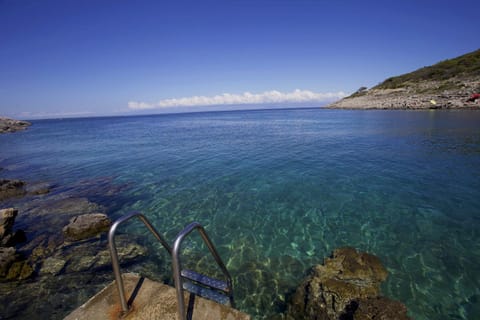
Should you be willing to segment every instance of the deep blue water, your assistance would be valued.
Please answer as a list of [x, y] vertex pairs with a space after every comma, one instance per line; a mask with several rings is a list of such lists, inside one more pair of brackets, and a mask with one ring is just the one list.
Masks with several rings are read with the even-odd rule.
[[[337, 247], [352, 246], [379, 256], [391, 275], [382, 287], [384, 295], [404, 302], [415, 319], [475, 319], [480, 315], [480, 111], [357, 111], [302, 109], [203, 113], [132, 117], [50, 120], [35, 121], [27, 131], [0, 136], [0, 175], [32, 181], [48, 181], [63, 186], [73, 185], [80, 180], [110, 177], [113, 183], [127, 186], [116, 195], [115, 205], [110, 206], [108, 214], [114, 218], [133, 210], [143, 211], [170, 241], [180, 229], [193, 220], [203, 224], [219, 250], [234, 278], [238, 307], [260, 318], [274, 314], [282, 308], [285, 296], [299, 284], [309, 267], [319, 263]], [[193, 240], [186, 248], [201, 265], [204, 259], [194, 253], [198, 246]], [[144, 233], [133, 224], [128, 232]]]

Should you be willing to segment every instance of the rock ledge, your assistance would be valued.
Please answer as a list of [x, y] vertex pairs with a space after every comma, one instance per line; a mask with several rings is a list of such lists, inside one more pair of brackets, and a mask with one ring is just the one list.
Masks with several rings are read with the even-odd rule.
[[324, 264], [315, 266], [311, 275], [307, 277], [297, 289], [289, 304], [286, 319], [292, 320], [309, 319], [325, 320], [350, 319], [380, 319], [403, 320], [408, 319], [406, 307], [399, 302], [380, 296], [380, 285], [387, 277], [388, 273], [377, 257], [367, 253], [359, 252], [353, 248], [346, 247], [334, 250], [332, 257], [325, 259]]
[[70, 241], [77, 241], [90, 238], [108, 230], [112, 221], [105, 214], [101, 213], [93, 213], [91, 214], [85, 214], [81, 215], [71, 218], [69, 224], [63, 228], [63, 232], [66, 239]]
[[9, 133], [24, 130], [29, 126], [32, 124], [30, 122], [11, 119], [9, 118], [0, 117], [0, 134], [5, 133]]

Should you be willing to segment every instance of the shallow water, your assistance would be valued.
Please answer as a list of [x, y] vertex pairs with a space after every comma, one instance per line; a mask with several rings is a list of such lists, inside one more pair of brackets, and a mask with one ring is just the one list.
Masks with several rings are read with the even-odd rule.
[[[480, 312], [480, 144], [480, 111], [356, 111], [304, 109], [224, 112], [132, 117], [51, 120], [35, 121], [27, 131], [0, 137], [0, 175], [32, 181], [48, 181], [64, 187], [77, 185], [80, 180], [110, 178], [111, 183], [124, 186], [114, 196], [92, 195], [90, 199], [105, 206], [113, 219], [132, 210], [143, 211], [170, 242], [188, 222], [197, 221], [205, 226], [233, 276], [238, 307], [259, 319], [268, 317], [283, 310], [285, 298], [299, 283], [310, 267], [321, 262], [336, 247], [351, 246], [378, 255], [391, 274], [381, 289], [386, 296], [403, 301], [414, 319], [474, 319]], [[209, 261], [194, 239], [186, 243], [185, 260], [209, 269]], [[138, 223], [125, 228], [129, 233], [145, 233]], [[147, 266], [166, 262], [154, 254]], [[146, 240], [149, 247], [158, 248], [154, 240]], [[65, 306], [66, 313], [73, 306]]]

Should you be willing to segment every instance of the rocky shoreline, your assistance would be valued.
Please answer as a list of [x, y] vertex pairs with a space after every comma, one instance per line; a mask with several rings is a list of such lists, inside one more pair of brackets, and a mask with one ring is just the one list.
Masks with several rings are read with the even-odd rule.
[[10, 133], [18, 131], [24, 130], [31, 125], [31, 123], [27, 121], [16, 120], [8, 118], [2, 117], [0, 117], [0, 134], [5, 133]]
[[370, 89], [362, 88], [350, 96], [326, 106], [325, 108], [332, 109], [382, 109], [411, 110], [442, 109], [473, 110], [480, 110], [480, 99], [473, 101], [467, 101], [471, 95], [477, 91], [480, 87], [480, 81], [477, 79], [453, 79], [448, 83], [454, 83], [454, 89], [441, 89], [446, 86], [444, 81], [425, 81], [412, 85], [399, 88], [389, 89], [377, 88], [375, 87]]
[[[20, 180], [0, 179], [0, 282], [7, 280], [15, 280], [34, 279], [40, 275], [51, 274], [56, 275], [69, 270], [74, 271], [86, 271], [95, 266], [102, 268], [109, 266], [109, 258], [106, 242], [106, 234], [112, 222], [106, 213], [106, 208], [91, 201], [79, 194], [75, 195], [67, 191], [56, 191], [55, 187], [46, 183], [32, 184]], [[130, 257], [134, 259], [145, 254], [146, 249], [133, 242], [119, 240], [129, 252], [127, 256], [133, 251], [138, 252]], [[72, 257], [68, 252], [74, 250], [82, 253]], [[90, 187], [96, 183], [92, 180]], [[97, 252], [91, 249], [96, 248]]]
[[[14, 179], [0, 179], [0, 317], [27, 319], [38, 316], [61, 320], [69, 309], [78, 306], [112, 280], [111, 262], [108, 249], [106, 233], [111, 223], [105, 207], [89, 200], [90, 194], [83, 193], [82, 186], [91, 193], [115, 193], [118, 189], [110, 183], [110, 179], [79, 182], [79, 187], [72, 193], [70, 188], [57, 186], [46, 183], [31, 183]], [[135, 236], [120, 234], [116, 238], [117, 248], [123, 267], [140, 264], [145, 261], [148, 249]]]

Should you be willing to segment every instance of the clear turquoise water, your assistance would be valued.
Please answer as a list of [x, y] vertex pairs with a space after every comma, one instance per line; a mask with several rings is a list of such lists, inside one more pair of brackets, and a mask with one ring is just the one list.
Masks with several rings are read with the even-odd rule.
[[[385, 295], [404, 302], [415, 319], [476, 319], [480, 308], [480, 111], [348, 111], [313, 109], [226, 112], [134, 117], [52, 120], [37, 121], [25, 132], [0, 136], [0, 174], [32, 181], [50, 181], [62, 186], [75, 185], [79, 180], [109, 177], [114, 184], [126, 185], [114, 198], [92, 197], [108, 208], [109, 215], [115, 218], [132, 210], [143, 211], [171, 242], [178, 231], [192, 220], [202, 223], [218, 248], [234, 278], [238, 307], [259, 319], [268, 317], [282, 310], [285, 298], [301, 281], [309, 267], [319, 263], [338, 246], [353, 246], [379, 256], [391, 274], [382, 289]], [[193, 239], [186, 244], [186, 259], [203, 266], [209, 264]], [[129, 233], [144, 233], [136, 224], [126, 228]], [[156, 255], [149, 258], [154, 263], [164, 261]], [[154, 248], [158, 245], [152, 240], [146, 244]]]

